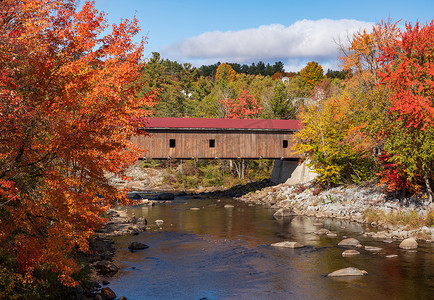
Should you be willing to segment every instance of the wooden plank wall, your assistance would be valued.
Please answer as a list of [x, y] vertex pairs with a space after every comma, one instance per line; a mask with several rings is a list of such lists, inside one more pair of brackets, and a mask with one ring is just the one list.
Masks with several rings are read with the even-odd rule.
[[[170, 132], [151, 132], [149, 136], [137, 136], [133, 137], [133, 142], [146, 152], [142, 156], [146, 158], [163, 159], [170, 157], [180, 159], [201, 158], [250, 158], [254, 159], [263, 158], [297, 158], [292, 148], [293, 133], [287, 132], [283, 133], [279, 132], [267, 133], [231, 131], [221, 132], [216, 131], [210, 132], [205, 132], [174, 131]], [[209, 139], [215, 139], [215, 148], [209, 148]], [[169, 147], [169, 139], [174, 139], [176, 144], [174, 148]], [[283, 148], [283, 140], [288, 140], [288, 148]]]

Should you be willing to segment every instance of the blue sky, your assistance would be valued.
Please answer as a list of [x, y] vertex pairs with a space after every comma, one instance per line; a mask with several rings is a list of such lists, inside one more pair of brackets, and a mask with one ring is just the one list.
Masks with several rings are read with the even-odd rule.
[[359, 30], [371, 28], [373, 24], [389, 17], [394, 21], [402, 20], [402, 26], [406, 20], [413, 23], [417, 20], [423, 23], [433, 18], [434, 0], [416, 0], [408, 1], [394, 0], [380, 1], [362, 0], [358, 1], [316, 0], [271, 0], [267, 1], [223, 0], [208, 1], [176, 0], [95, 0], [97, 8], [106, 12], [109, 23], [118, 23], [121, 18], [131, 19], [134, 15], [138, 18], [141, 34], [148, 36], [148, 44], [145, 50], [145, 56], [150, 56], [152, 52], [160, 52], [162, 57], [177, 61], [181, 63], [189, 62], [196, 66], [221, 62], [235, 62], [249, 64], [260, 61], [268, 62], [283, 61], [287, 71], [299, 71], [308, 62], [313, 60], [318, 62], [325, 68], [339, 69], [337, 40], [346, 41], [348, 36]]

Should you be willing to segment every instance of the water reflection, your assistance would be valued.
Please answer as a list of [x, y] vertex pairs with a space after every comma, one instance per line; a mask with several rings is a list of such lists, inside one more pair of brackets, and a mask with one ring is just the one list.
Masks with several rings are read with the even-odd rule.
[[[257, 206], [252, 207], [228, 200], [194, 199], [178, 199], [173, 202], [150, 207], [137, 206], [129, 209], [128, 213], [137, 217], [146, 217], [152, 229], [140, 235], [120, 237], [116, 239], [119, 250], [116, 259], [123, 271], [113, 280], [110, 287], [120, 295], [131, 299], [247, 299], [432, 299], [434, 295], [434, 252], [432, 244], [422, 244], [416, 252], [398, 250], [397, 243], [388, 244], [365, 238], [360, 234], [365, 230], [360, 224], [337, 220], [321, 220], [297, 216], [276, 220], [272, 216], [273, 210]], [[363, 244], [384, 248], [383, 254], [373, 254], [363, 250], [359, 256], [342, 258], [342, 248], [335, 246], [345, 236], [357, 237]], [[336, 279], [324, 276], [337, 269], [350, 266], [368, 271], [369, 275], [364, 277]], [[308, 245], [301, 249], [281, 249], [268, 246], [269, 244], [289, 239]], [[324, 227], [337, 233], [337, 239], [313, 234], [319, 228], [313, 224], [319, 221], [324, 223]], [[138, 241], [148, 244], [151, 248], [132, 253], [126, 249], [130, 241]], [[162, 229], [152, 224], [157, 219], [165, 220]], [[398, 254], [398, 258], [386, 259], [385, 254]], [[234, 204], [234, 208], [224, 208], [227, 203]], [[201, 210], [190, 210], [193, 206]]]

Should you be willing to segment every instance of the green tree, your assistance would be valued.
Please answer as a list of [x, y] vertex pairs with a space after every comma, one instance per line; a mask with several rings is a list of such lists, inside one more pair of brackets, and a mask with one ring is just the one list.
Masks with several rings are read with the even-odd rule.
[[276, 80], [274, 85], [273, 92], [269, 100], [265, 105], [265, 110], [264, 114], [266, 118], [275, 119], [296, 119], [296, 114], [297, 108], [295, 105], [295, 99], [294, 95], [289, 93], [288, 89], [285, 85], [281, 80]]

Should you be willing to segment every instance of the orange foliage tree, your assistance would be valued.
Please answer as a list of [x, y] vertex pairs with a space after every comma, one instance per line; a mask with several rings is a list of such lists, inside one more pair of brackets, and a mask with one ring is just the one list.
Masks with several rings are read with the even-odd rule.
[[79, 11], [75, 0], [2, 0], [0, 4], [0, 230], [0, 254], [8, 253], [17, 259], [17, 268], [13, 273], [26, 282], [35, 281], [34, 270], [49, 269], [57, 273], [62, 283], [69, 286], [77, 284], [71, 276], [80, 268], [70, 255], [75, 250], [88, 251], [88, 238], [105, 223], [100, 214], [113, 204], [126, 202], [127, 198], [108, 183], [106, 172], [119, 174], [138, 157], [139, 151], [128, 139], [143, 126], [141, 119], [147, 112], [139, 108], [154, 101], [150, 94], [137, 98], [144, 40], [137, 44], [131, 38], [138, 33], [137, 19], [124, 20], [118, 25], [113, 25], [109, 34], [101, 35], [108, 26], [103, 13], [96, 10], [93, 2], [86, 1]]
[[372, 27], [372, 31], [368, 33], [365, 29], [364, 31], [355, 33], [350, 41], [350, 45], [347, 47], [341, 46], [341, 51], [343, 54], [339, 59], [341, 60], [343, 69], [352, 71], [358, 73], [368, 72], [373, 74], [374, 84], [378, 83], [377, 76], [377, 71], [380, 67], [380, 64], [378, 60], [381, 54], [381, 48], [387, 43], [396, 39], [399, 33], [399, 29], [396, 23], [392, 23], [390, 19], [386, 22], [383, 21]]

